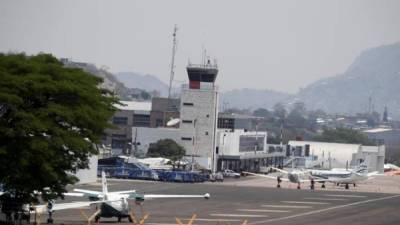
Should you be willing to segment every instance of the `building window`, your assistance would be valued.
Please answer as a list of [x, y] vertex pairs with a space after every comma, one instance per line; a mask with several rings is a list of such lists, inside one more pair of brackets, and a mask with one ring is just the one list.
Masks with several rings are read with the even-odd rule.
[[163, 120], [161, 119], [156, 119], [156, 127], [162, 127], [163, 125]]
[[182, 120], [182, 123], [192, 123], [194, 121], [190, 120]]
[[134, 114], [133, 119], [133, 126], [136, 127], [150, 127], [150, 115], [138, 114]]
[[181, 140], [187, 141], [191, 141], [193, 139], [190, 137], [182, 137]]
[[113, 124], [118, 125], [127, 125], [128, 118], [126, 117], [113, 117]]
[[124, 148], [125, 145], [127, 140], [126, 139], [126, 135], [120, 134], [112, 134], [112, 138], [111, 143], [112, 148], [117, 148], [121, 149]]
[[240, 136], [239, 145], [239, 152], [252, 152], [256, 150], [259, 151], [263, 151], [264, 145], [264, 137], [262, 136], [250, 136], [242, 135]]
[[194, 104], [192, 103], [184, 102], [183, 105], [186, 106], [194, 106]]

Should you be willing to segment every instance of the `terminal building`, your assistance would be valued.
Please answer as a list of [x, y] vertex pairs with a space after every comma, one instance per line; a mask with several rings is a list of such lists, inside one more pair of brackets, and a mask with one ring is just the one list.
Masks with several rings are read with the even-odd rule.
[[375, 171], [382, 172], [384, 171], [385, 151], [385, 145], [373, 146], [364, 146], [360, 144], [329, 143], [323, 142], [301, 141], [289, 141], [287, 148], [285, 166], [287, 166], [291, 163], [295, 163], [296, 167], [315, 167], [328, 169], [333, 168], [350, 168], [358, 166], [362, 163], [366, 164], [370, 172]]

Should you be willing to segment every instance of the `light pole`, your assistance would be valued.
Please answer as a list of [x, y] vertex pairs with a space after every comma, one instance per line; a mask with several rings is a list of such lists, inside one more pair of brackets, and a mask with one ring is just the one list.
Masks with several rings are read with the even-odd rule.
[[193, 132], [192, 147], [191, 162], [191, 170], [193, 173], [194, 169], [194, 159], [195, 145], [196, 129], [196, 125], [197, 119], [196, 117], [193, 121]]

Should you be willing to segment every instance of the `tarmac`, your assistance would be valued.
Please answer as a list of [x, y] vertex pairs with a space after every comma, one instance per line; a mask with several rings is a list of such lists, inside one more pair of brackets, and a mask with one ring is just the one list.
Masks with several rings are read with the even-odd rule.
[[[203, 183], [199, 184], [171, 183], [148, 181], [122, 180], [109, 180], [109, 191], [116, 191], [134, 189], [139, 193], [154, 194], [199, 194], [210, 193], [211, 197], [209, 200], [201, 199], [155, 199], [146, 201], [141, 207], [132, 202], [136, 216], [140, 219], [144, 214], [149, 213], [148, 217], [144, 224], [151, 225], [169, 225], [176, 224], [177, 217], [186, 225], [193, 214], [197, 216], [193, 224], [242, 224], [245, 220], [249, 225], [262, 224], [277, 224], [281, 225], [302, 224], [312, 225], [316, 224], [333, 225], [358, 224], [366, 225], [385, 224], [389, 225], [400, 224], [400, 177], [381, 177], [376, 178], [373, 184], [371, 179], [365, 184], [361, 184], [354, 188], [347, 190], [340, 186], [328, 185], [326, 189], [321, 189], [317, 183], [315, 190], [310, 190], [306, 184], [301, 190], [296, 190], [296, 184], [288, 184], [282, 183], [282, 188], [277, 189], [275, 183], [263, 178], [249, 177], [237, 179], [227, 179], [222, 183]], [[54, 217], [56, 223], [71, 224], [87, 224], [78, 209], [55, 212]], [[97, 184], [79, 185], [78, 188], [101, 190], [101, 185]], [[101, 218], [100, 223], [111, 224], [117, 224], [117, 218]], [[95, 208], [84, 210], [87, 215], [95, 212]], [[66, 201], [83, 200], [74, 198], [67, 198]], [[121, 224], [130, 224], [126, 218]]]

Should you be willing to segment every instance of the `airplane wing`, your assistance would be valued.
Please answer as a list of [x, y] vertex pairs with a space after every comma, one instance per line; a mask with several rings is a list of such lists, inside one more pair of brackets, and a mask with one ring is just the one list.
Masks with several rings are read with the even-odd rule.
[[286, 174], [290, 173], [289, 172], [275, 167], [270, 167], [273, 169], [279, 172]]
[[74, 189], [75, 192], [79, 192], [77, 193], [72, 192], [64, 193], [65, 196], [84, 197], [91, 197], [102, 198], [104, 193], [90, 190], [80, 189]]
[[83, 189], [74, 189], [75, 192], [79, 192], [93, 195], [100, 195], [103, 193], [101, 192], [95, 191]]
[[211, 194], [207, 193], [203, 195], [171, 195], [153, 194], [147, 194], [143, 195], [143, 198], [146, 199], [163, 198], [202, 198], [209, 199]]
[[369, 177], [376, 176], [381, 176], [385, 174], [379, 174], [379, 172], [377, 171], [372, 171], [374, 172], [370, 172], [366, 175]]
[[[260, 174], [248, 172], [242, 172], [244, 173], [253, 175], [266, 178], [271, 179], [277, 180], [278, 178], [279, 177], [273, 176], [262, 174]], [[289, 179], [280, 177], [281, 180], [284, 181], [289, 181]]]
[[110, 192], [108, 193], [117, 194], [129, 194], [136, 193], [136, 190], [128, 190], [126, 191], [120, 191], [114, 192]]
[[[77, 202], [65, 203], [61, 203], [51, 204], [50, 208], [49, 205], [39, 205], [33, 206], [33, 207], [37, 213], [42, 213], [50, 211], [55, 211], [69, 209], [80, 208], [87, 207], [94, 204], [102, 203], [107, 202], [112, 202], [103, 200], [101, 201], [93, 201]], [[121, 201], [119, 200], [112, 200], [115, 201]]]

